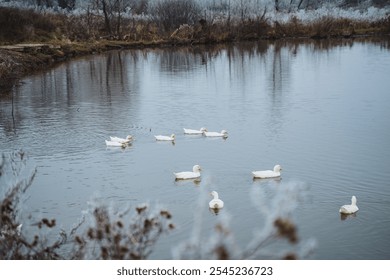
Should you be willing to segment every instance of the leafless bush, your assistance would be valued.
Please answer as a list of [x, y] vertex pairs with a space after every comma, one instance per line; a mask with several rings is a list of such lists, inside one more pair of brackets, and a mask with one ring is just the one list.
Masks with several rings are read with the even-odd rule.
[[74, 15], [70, 15], [65, 18], [63, 24], [60, 24], [64, 37], [73, 41], [82, 41], [99, 38], [101, 34], [101, 31], [104, 27], [104, 22], [103, 17], [95, 14], [91, 11], [87, 10], [83, 16]]
[[198, 21], [200, 16], [200, 8], [194, 0], [162, 0], [164, 1], [159, 1], [152, 7], [151, 12], [152, 17], [156, 24], [162, 26], [164, 31], [172, 31], [177, 28], [181, 25], [186, 24], [192, 25]]
[[171, 222], [171, 214], [165, 210], [161, 210], [153, 213], [149, 206], [142, 205], [135, 208], [135, 215], [131, 216], [133, 211], [125, 211], [121, 213], [114, 213], [112, 209], [104, 205], [100, 205], [92, 209], [93, 224], [85, 230], [85, 232], [75, 237], [77, 250], [73, 254], [73, 258], [80, 259], [113, 259], [117, 260], [132, 259], [146, 259], [152, 252], [153, 246], [162, 234], [169, 232], [175, 227]]

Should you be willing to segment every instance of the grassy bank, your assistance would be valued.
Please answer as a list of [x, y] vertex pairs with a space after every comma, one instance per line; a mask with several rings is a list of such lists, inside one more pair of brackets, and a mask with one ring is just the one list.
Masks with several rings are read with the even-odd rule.
[[164, 41], [144, 42], [112, 41], [104, 40], [77, 42], [55, 41], [51, 41], [46, 44], [18, 44], [14, 45], [0, 46], [0, 94], [7, 91], [22, 77], [29, 74], [46, 68], [61, 62], [80, 56], [99, 53], [115, 49], [124, 49], [162, 46], [169, 43]]
[[[387, 36], [390, 32], [390, 16], [376, 20], [353, 19], [342, 17], [335, 17], [329, 14], [308, 20], [303, 20], [294, 14], [284, 13], [283, 19], [272, 17], [264, 9], [254, 16], [223, 14], [219, 16], [199, 13], [196, 6], [180, 7], [180, 9], [190, 9], [191, 13], [184, 17], [176, 17], [168, 13], [173, 7], [155, 7], [154, 16], [143, 17], [139, 16], [126, 17], [117, 15], [110, 17], [108, 22], [104, 15], [90, 11], [79, 15], [68, 13], [38, 12], [34, 10], [0, 7], [0, 74], [0, 88], [10, 88], [16, 80], [27, 74], [58, 62], [82, 55], [98, 53], [112, 49], [154, 47], [191, 44], [206, 44], [250, 40], [275, 40], [289, 38], [313, 38], [317, 39], [332, 38], [348, 38], [358, 36]], [[27, 47], [15, 48], [6, 47], [22, 43], [45, 43], [48, 47], [40, 48]]]

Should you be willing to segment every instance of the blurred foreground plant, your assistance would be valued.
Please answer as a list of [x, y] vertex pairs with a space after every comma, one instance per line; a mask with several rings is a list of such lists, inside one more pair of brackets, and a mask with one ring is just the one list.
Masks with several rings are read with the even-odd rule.
[[[36, 169], [29, 171], [27, 167], [27, 159], [26, 154], [22, 151], [17, 151], [7, 155], [2, 153], [0, 164], [0, 259], [60, 259], [61, 257], [56, 251], [65, 243], [67, 238], [65, 233], [61, 232], [58, 240], [50, 243], [45, 239], [35, 234], [32, 240], [23, 234], [23, 225], [20, 221], [20, 200], [21, 196], [31, 185], [36, 174]], [[46, 228], [51, 228], [55, 226], [55, 220], [43, 219], [35, 224], [39, 229]]]
[[[273, 182], [265, 181], [260, 188], [254, 188], [251, 194], [251, 199], [259, 214], [257, 219], [253, 219], [251, 227], [252, 237], [247, 244], [240, 244], [236, 242], [234, 231], [234, 227], [230, 224], [230, 220], [227, 207], [220, 213], [218, 213], [217, 221], [213, 228], [213, 231], [205, 236], [201, 225], [202, 217], [202, 211], [198, 211], [195, 217], [195, 224], [193, 233], [190, 239], [179, 245], [174, 251], [174, 259], [217, 259], [221, 260], [258, 259], [298, 259], [305, 258], [315, 250], [316, 243], [314, 239], [300, 240], [298, 234], [298, 229], [293, 220], [293, 212], [297, 207], [298, 203], [303, 197], [304, 189], [304, 185], [300, 183], [291, 182], [278, 186], [279, 182], [271, 186], [272, 195], [265, 193], [264, 188]], [[200, 204], [204, 204], [203, 200], [201, 197]], [[237, 230], [241, 231], [244, 229], [238, 228]]]
[[[134, 211], [126, 210], [121, 213], [114, 212], [112, 208], [106, 206], [102, 203], [94, 205], [88, 215], [93, 221], [89, 227], [85, 225], [86, 216], [67, 233], [63, 230], [59, 231], [57, 240], [52, 240], [52, 231], [49, 237], [48, 230], [53, 231], [56, 226], [56, 220], [43, 218], [28, 225], [28, 230], [22, 230], [26, 227], [21, 222], [21, 209], [20, 200], [22, 196], [31, 185], [37, 172], [35, 168], [29, 172], [26, 155], [22, 150], [8, 154], [2, 154], [0, 161], [0, 260], [11, 259], [146, 259], [150, 254], [154, 245], [162, 234], [175, 228], [171, 221], [172, 215], [167, 210], [152, 211], [148, 205], [137, 206]], [[74, 245], [74, 249], [65, 248], [68, 244]], [[38, 230], [34, 235], [31, 231], [32, 227]], [[84, 231], [80, 230], [83, 226], [88, 228]]]
[[165, 210], [154, 212], [146, 205], [142, 205], [135, 208], [135, 213], [132, 217], [128, 215], [132, 212], [129, 209], [121, 213], [115, 213], [111, 207], [101, 206], [91, 208], [93, 221], [91, 226], [81, 235], [76, 236], [77, 249], [73, 257], [79, 259], [113, 259], [117, 260], [122, 259], [146, 259], [151, 254], [153, 246], [162, 234], [174, 229], [174, 225], [171, 222], [171, 214]]
[[[53, 233], [56, 226], [56, 219], [42, 218], [27, 225], [27, 229], [21, 224], [20, 201], [22, 196], [31, 185], [36, 174], [36, 169], [28, 169], [26, 155], [22, 150], [1, 156], [0, 163], [0, 259], [147, 259], [150, 255], [155, 244], [163, 234], [168, 233], [175, 228], [170, 212], [166, 210], [154, 210], [146, 204], [119, 211], [100, 202], [93, 203], [80, 222], [71, 229], [69, 233], [61, 230], [53, 238]], [[260, 188], [255, 188], [251, 195], [254, 205], [261, 215], [252, 222], [253, 236], [248, 244], [236, 244], [233, 229], [229, 224], [229, 217], [226, 209], [219, 215], [212, 231], [205, 236], [201, 224], [205, 210], [204, 203], [205, 196], [200, 195], [200, 202], [199, 211], [195, 211], [194, 231], [191, 240], [186, 241], [175, 249], [174, 259], [271, 259], [294, 259], [306, 257], [314, 248], [313, 240], [299, 241], [297, 227], [293, 222], [292, 213], [296, 208], [302, 192], [300, 184], [290, 182], [280, 187], [272, 186], [271, 190], [275, 192], [271, 195], [264, 193], [265, 184]], [[32, 233], [31, 229], [36, 229], [36, 233]]]

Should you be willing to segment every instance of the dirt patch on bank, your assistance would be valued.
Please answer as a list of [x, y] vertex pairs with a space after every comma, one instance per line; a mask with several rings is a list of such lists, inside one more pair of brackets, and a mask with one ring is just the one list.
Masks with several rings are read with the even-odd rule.
[[51, 57], [44, 55], [36, 55], [9, 50], [4, 49], [0, 49], [0, 88], [2, 91], [11, 88], [17, 80], [27, 74], [37, 70], [42, 69], [51, 63]]

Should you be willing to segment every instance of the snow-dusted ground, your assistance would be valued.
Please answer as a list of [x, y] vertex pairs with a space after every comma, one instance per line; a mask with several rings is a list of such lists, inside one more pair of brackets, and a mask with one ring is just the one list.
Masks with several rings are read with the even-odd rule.
[[[275, 0], [192, 0], [197, 3], [201, 10], [203, 15], [210, 19], [223, 19], [228, 17], [233, 18], [255, 18], [261, 16], [266, 10], [266, 18], [272, 21], [286, 22], [294, 17], [306, 23], [309, 23], [317, 20], [324, 16], [336, 18], [343, 18], [361, 21], [377, 21], [390, 16], [390, 0], [387, 6], [379, 8], [374, 6], [370, 0], [361, 0], [358, 6], [350, 7], [345, 6], [346, 1], [340, 0], [304, 1], [300, 9], [297, 8], [300, 1], [282, 0], [278, 0], [278, 12], [275, 7]], [[96, 12], [102, 14], [102, 11], [95, 9], [91, 1], [86, 1], [76, 0], [76, 6], [74, 10], [70, 11], [61, 10], [57, 5], [57, 1], [54, 1], [54, 6], [50, 8], [42, 8], [33, 3], [36, 1], [22, 0], [16, 0], [12, 1], [0, 0], [0, 7], [11, 7], [28, 8], [37, 10], [48, 13], [64, 13], [78, 15], [85, 13], [88, 9]], [[128, 4], [123, 4], [125, 12], [122, 16], [134, 17], [130, 4], [132, 2], [137, 2], [137, 0], [127, 1]], [[149, 13], [151, 9], [146, 14], [141, 15], [136, 15], [137, 18], [141, 17], [150, 18]], [[148, 3], [150, 8], [159, 1], [149, 0]], [[307, 6], [309, 2], [316, 2], [315, 6]]]
[[337, 8], [326, 7], [322, 7], [315, 10], [300, 10], [293, 12], [288, 13], [286, 12], [274, 13], [270, 13], [271, 19], [280, 21], [285, 22], [289, 20], [293, 16], [307, 23], [315, 21], [322, 17], [327, 16], [335, 18], [343, 18], [355, 20], [360, 21], [367, 21], [371, 22], [380, 20], [390, 16], [390, 7], [384, 8], [369, 7], [365, 10], [361, 10], [354, 8], [345, 9]]

